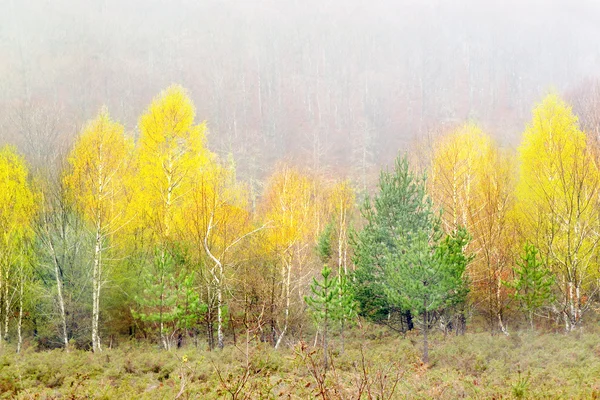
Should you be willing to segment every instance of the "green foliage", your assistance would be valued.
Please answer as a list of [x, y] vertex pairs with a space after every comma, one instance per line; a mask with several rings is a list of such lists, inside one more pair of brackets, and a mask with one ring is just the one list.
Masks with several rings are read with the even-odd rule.
[[316, 250], [319, 257], [323, 263], [327, 263], [331, 259], [332, 253], [333, 226], [333, 222], [329, 222], [325, 227], [323, 231], [319, 236], [317, 240], [317, 246]]
[[132, 310], [133, 317], [143, 322], [149, 324], [158, 330], [165, 347], [170, 348], [169, 339], [181, 329], [189, 329], [196, 325], [207, 310], [207, 305], [202, 302], [195, 286], [195, 275], [191, 273], [186, 273], [181, 265], [182, 261], [181, 257], [163, 249], [156, 249], [154, 259], [153, 268], [145, 271], [142, 294], [136, 297], [137, 310]]
[[338, 296], [339, 304], [337, 314], [337, 319], [344, 325], [348, 324], [352, 325], [356, 320], [358, 316], [358, 304], [355, 300], [350, 280], [349, 280], [347, 275], [342, 272], [338, 277]]
[[339, 312], [340, 303], [339, 300], [339, 288], [337, 280], [331, 276], [331, 269], [325, 265], [321, 272], [322, 279], [321, 283], [314, 278], [311, 287], [312, 296], [305, 296], [305, 300], [308, 305], [313, 317], [318, 324], [324, 323], [325, 325], [330, 320], [334, 319]]
[[513, 297], [519, 304], [520, 309], [527, 314], [531, 326], [533, 329], [533, 316], [538, 310], [552, 302], [554, 299], [552, 288], [555, 283], [555, 278], [551, 271], [545, 267], [539, 257], [539, 250], [533, 245], [527, 242], [524, 247], [524, 253], [521, 255], [516, 267], [513, 270], [515, 278], [512, 282], [504, 283], [509, 287], [514, 289]]
[[364, 229], [355, 236], [356, 287], [366, 283], [369, 288], [357, 290], [361, 307], [375, 305], [366, 297], [377, 292], [380, 304], [387, 303], [408, 310], [415, 314], [421, 314], [464, 302], [468, 289], [468, 284], [464, 276], [465, 268], [470, 259], [462, 252], [469, 240], [469, 234], [463, 229], [443, 238], [439, 216], [433, 210], [431, 200], [426, 193], [426, 178], [411, 171], [406, 157], [398, 157], [393, 172], [382, 172], [379, 183], [379, 190], [372, 203], [368, 198], [362, 210], [367, 223]]
[[390, 299], [387, 287], [385, 266], [390, 263], [390, 255], [399, 253], [403, 245], [398, 239], [412, 242], [416, 234], [429, 230], [434, 235], [433, 240], [437, 241], [441, 235], [438, 218], [432, 212], [431, 200], [426, 196], [425, 177], [416, 176], [409, 168], [408, 159], [400, 156], [396, 161], [394, 172], [382, 171], [380, 175], [377, 194], [373, 198], [367, 197], [360, 211], [367, 224], [362, 230], [353, 234], [354, 262], [356, 266], [353, 282], [355, 297], [360, 304], [360, 314], [373, 320], [380, 321], [388, 317], [391, 309], [398, 305], [396, 299]]
[[371, 208], [368, 200], [363, 211], [368, 223], [357, 243], [357, 269], [364, 271], [374, 270], [373, 265], [378, 265], [383, 273], [378, 276], [385, 280], [377, 282], [382, 287], [388, 302], [397, 307], [410, 311], [412, 315], [420, 315], [424, 336], [424, 361], [427, 362], [428, 354], [427, 333], [432, 313], [460, 304], [465, 301], [468, 290], [468, 284], [464, 277], [465, 268], [471, 258], [466, 256], [463, 251], [470, 239], [468, 233], [462, 228], [453, 234], [443, 237], [439, 215], [434, 212], [432, 203], [426, 192], [426, 178], [411, 171], [406, 156], [396, 159], [395, 171], [381, 173], [378, 193]]
[[386, 264], [386, 273], [388, 284], [388, 297], [401, 306], [416, 315], [420, 315], [460, 304], [465, 301], [468, 290], [468, 285], [464, 274], [465, 268], [471, 258], [466, 256], [463, 251], [469, 240], [468, 232], [461, 228], [452, 235], [446, 236], [440, 242], [431, 241], [431, 232], [423, 232], [418, 236], [413, 236], [411, 240], [404, 237], [398, 238], [399, 253], [388, 254], [389, 263]]

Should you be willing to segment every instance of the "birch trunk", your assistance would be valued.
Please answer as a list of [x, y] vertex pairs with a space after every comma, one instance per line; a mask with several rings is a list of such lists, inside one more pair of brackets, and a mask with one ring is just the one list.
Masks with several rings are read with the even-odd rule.
[[217, 344], [220, 349], [224, 349], [223, 317], [223, 310], [222, 312], [223, 305], [222, 286], [223, 270], [222, 265], [223, 264], [219, 263], [219, 279], [217, 282], [217, 320], [218, 324], [217, 331]]
[[57, 263], [55, 263], [55, 273], [57, 289], [57, 293], [59, 305], [60, 312], [62, 333], [62, 337], [64, 345], [64, 348], [68, 353], [69, 349], [69, 343], [67, 330], [66, 315], [63, 295], [62, 290], [63, 285], [60, 277], [60, 273], [59, 268]]
[[23, 309], [23, 305], [24, 283], [24, 277], [22, 276], [20, 277], [19, 298], [19, 312], [17, 330], [17, 334], [18, 340], [16, 353], [20, 353], [22, 345], [22, 329]]
[[8, 342], [8, 330], [10, 310], [9, 286], [8, 283], [9, 281], [8, 276], [8, 272], [7, 270], [5, 275], [4, 292], [5, 309], [4, 322], [4, 340]]
[[208, 244], [208, 239], [211, 233], [213, 220], [212, 216], [211, 216], [203, 243], [204, 249], [207, 254], [215, 264], [215, 265], [211, 271], [212, 276], [216, 283], [217, 299], [217, 345], [220, 349], [224, 348], [223, 319], [223, 290], [222, 286], [223, 282], [223, 267], [222, 263], [211, 251]]
[[[57, 293], [61, 323], [61, 332], [64, 348], [68, 353], [69, 349], [69, 342], [67, 328], [67, 324], [65, 306], [63, 292], [63, 283], [61, 279], [62, 273], [61, 275], [60, 264], [57, 252], [49, 232], [48, 226], [49, 222], [45, 215], [44, 224], [44, 240], [51, 252], [57, 289]], [[64, 225], [62, 225], [61, 234], [63, 238], [67, 236], [64, 230]]]
[[501, 304], [501, 281], [498, 276], [497, 278], [496, 276], [496, 312], [500, 329], [503, 334], [509, 337], [509, 333], [506, 327], [503, 322], [500, 304]]
[[[1, 312], [2, 304], [2, 297], [1, 295], [3, 287], [3, 281], [2, 270], [0, 266], [0, 310]], [[0, 349], [2, 349], [4, 340], [3, 339], [4, 337], [2, 331], [2, 324], [0, 324]]]
[[284, 327], [276, 342], [275, 348], [278, 349], [287, 331], [289, 322], [289, 314], [291, 295], [290, 291], [291, 279], [291, 265], [286, 263], [287, 276], [284, 283], [285, 283], [284, 287], [285, 293], [286, 304], [284, 312]]
[[101, 352], [100, 340], [98, 331], [99, 325], [99, 308], [100, 286], [101, 260], [101, 242], [100, 223], [98, 223], [96, 233], [92, 280], [93, 301], [92, 320], [92, 344], [93, 352]]

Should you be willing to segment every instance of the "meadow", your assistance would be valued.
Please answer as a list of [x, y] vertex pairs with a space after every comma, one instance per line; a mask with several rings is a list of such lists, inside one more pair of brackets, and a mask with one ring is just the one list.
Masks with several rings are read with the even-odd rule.
[[78, 350], [36, 351], [35, 346], [29, 346], [20, 354], [16, 354], [7, 346], [0, 357], [0, 399], [279, 399], [455, 399], [459, 398], [488, 399], [589, 399], [600, 398], [600, 329], [593, 327], [566, 335], [562, 333], [513, 332], [508, 336], [485, 333], [468, 333], [461, 336], [434, 334], [431, 339], [431, 357], [428, 366], [420, 362], [421, 341], [416, 331], [403, 336], [382, 327], [370, 325], [352, 330], [346, 339], [343, 353], [339, 338], [334, 342], [329, 369], [324, 370], [321, 350], [312, 343], [302, 342], [276, 350], [267, 344], [250, 340], [213, 351], [190, 345], [169, 352], [148, 344], [123, 342], [100, 353]]

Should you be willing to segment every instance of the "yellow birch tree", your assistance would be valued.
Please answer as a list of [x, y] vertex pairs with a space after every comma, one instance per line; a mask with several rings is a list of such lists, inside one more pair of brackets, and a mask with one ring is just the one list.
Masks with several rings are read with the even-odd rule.
[[513, 190], [512, 167], [511, 158], [505, 153], [499, 150], [490, 137], [474, 124], [469, 123], [464, 125], [447, 135], [439, 137], [434, 144], [429, 189], [436, 205], [442, 209], [442, 218], [444, 230], [449, 233], [455, 231], [461, 226], [465, 227], [473, 237], [469, 245], [469, 251], [476, 256], [467, 269], [472, 283], [471, 298], [475, 305], [487, 314], [491, 331], [497, 325], [502, 332], [507, 333], [503, 317], [507, 294], [502, 282], [510, 270], [511, 262], [511, 247], [510, 240], [513, 236], [509, 223], [509, 212], [512, 206]]
[[8, 339], [9, 320], [11, 313], [11, 291], [19, 296], [18, 347], [20, 351], [21, 337], [21, 324], [23, 312], [24, 277], [25, 249], [28, 241], [33, 235], [33, 222], [37, 212], [36, 197], [28, 181], [28, 170], [24, 160], [12, 147], [4, 147], [0, 152], [0, 295], [1, 301], [0, 306], [4, 319], [0, 324], [0, 348], [4, 340]]
[[532, 121], [527, 125], [519, 151], [519, 180], [517, 188], [517, 217], [524, 239], [533, 242], [539, 250], [543, 260], [555, 275], [560, 296], [560, 306], [554, 310], [563, 317], [566, 331], [571, 331], [581, 323], [583, 313], [590, 306], [586, 299], [598, 274], [597, 254], [600, 241], [598, 207], [600, 173], [589, 148], [585, 134], [579, 129], [577, 117], [573, 114], [570, 107], [555, 94], [549, 94], [533, 111]]
[[65, 183], [70, 196], [93, 233], [92, 286], [92, 345], [94, 353], [102, 350], [99, 332], [100, 304], [101, 291], [106, 279], [104, 255], [111, 245], [110, 239], [125, 223], [125, 197], [124, 177], [127, 172], [133, 147], [132, 141], [125, 137], [123, 126], [111, 120], [107, 110], [103, 108], [97, 117], [86, 125], [69, 156], [70, 171], [65, 177]]

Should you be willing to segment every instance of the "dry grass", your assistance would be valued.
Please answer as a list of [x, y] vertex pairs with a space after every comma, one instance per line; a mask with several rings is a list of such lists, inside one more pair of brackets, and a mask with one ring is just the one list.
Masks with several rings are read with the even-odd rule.
[[550, 334], [514, 333], [509, 337], [473, 333], [460, 337], [433, 336], [430, 366], [420, 364], [420, 339], [415, 333], [403, 338], [376, 326], [362, 331], [356, 330], [350, 336], [343, 354], [339, 354], [339, 345], [333, 352], [333, 366], [328, 372], [323, 371], [320, 351], [302, 343], [293, 348], [276, 351], [265, 344], [252, 344], [247, 358], [244, 348], [227, 347], [222, 351], [206, 352], [191, 347], [171, 352], [161, 351], [150, 346], [126, 345], [97, 354], [81, 351], [66, 353], [59, 350], [36, 353], [32, 348], [17, 356], [8, 349], [0, 357], [0, 398], [37, 399], [174, 399], [207, 399], [214, 398], [259, 399], [285, 398], [360, 399], [396, 398], [435, 399], [477, 398], [485, 399], [534, 398], [592, 399], [600, 397], [600, 331], [570, 334]]

